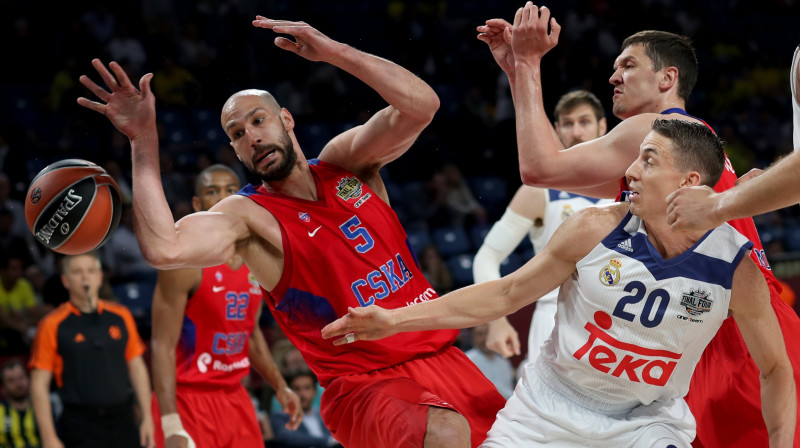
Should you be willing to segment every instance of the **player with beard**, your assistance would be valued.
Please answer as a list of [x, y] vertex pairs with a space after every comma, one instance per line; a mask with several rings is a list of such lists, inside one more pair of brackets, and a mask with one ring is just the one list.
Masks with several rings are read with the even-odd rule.
[[275, 319], [325, 387], [320, 409], [325, 424], [340, 443], [348, 447], [400, 446], [450, 447], [478, 446], [505, 402], [499, 392], [453, 343], [458, 331], [416, 332], [377, 342], [359, 342], [347, 347], [335, 346], [321, 337], [321, 329], [354, 306], [396, 308], [439, 297], [424, 278], [407, 243], [407, 236], [390, 206], [379, 168], [404, 154], [431, 120], [440, 104], [432, 88], [401, 66], [335, 41], [305, 23], [273, 20], [258, 16], [252, 25], [295, 38], [276, 37], [274, 44], [309, 60], [327, 62], [349, 73], [375, 90], [389, 104], [362, 124], [337, 135], [322, 148], [318, 159], [306, 160], [296, 137], [294, 117], [265, 90], [244, 90], [231, 95], [222, 108], [221, 123], [238, 158], [263, 181], [260, 186], [248, 185], [239, 194], [223, 199], [207, 212], [194, 213], [175, 222], [165, 198], [158, 167], [158, 136], [155, 124], [155, 100], [150, 87], [151, 73], [141, 78], [138, 90], [115, 61], [107, 67], [97, 59], [92, 62], [109, 91], [82, 75], [81, 81], [101, 102], [80, 98], [79, 104], [105, 115], [130, 140], [132, 149], [135, 228], [145, 260], [160, 269], [213, 267], [240, 255], [262, 288], [267, 303]]

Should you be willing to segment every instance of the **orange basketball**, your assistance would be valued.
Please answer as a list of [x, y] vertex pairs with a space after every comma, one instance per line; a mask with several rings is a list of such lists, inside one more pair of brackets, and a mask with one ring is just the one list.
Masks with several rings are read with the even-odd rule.
[[25, 216], [29, 228], [39, 242], [52, 250], [64, 254], [78, 254], [88, 252], [101, 246], [109, 239], [118, 226], [121, 214], [121, 198], [116, 182], [103, 168], [89, 161], [78, 159], [67, 159], [49, 165], [39, 172], [29, 187], [25, 203]]

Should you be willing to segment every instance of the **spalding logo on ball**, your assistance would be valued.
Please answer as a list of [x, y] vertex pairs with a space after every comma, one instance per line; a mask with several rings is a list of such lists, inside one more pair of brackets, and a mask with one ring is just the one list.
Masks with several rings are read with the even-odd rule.
[[67, 159], [49, 165], [39, 172], [29, 187], [25, 203], [25, 216], [29, 228], [38, 241], [50, 249], [63, 254], [78, 254], [88, 252], [101, 246], [108, 240], [118, 226], [121, 214], [121, 198], [116, 182], [103, 168], [89, 161], [78, 159]]

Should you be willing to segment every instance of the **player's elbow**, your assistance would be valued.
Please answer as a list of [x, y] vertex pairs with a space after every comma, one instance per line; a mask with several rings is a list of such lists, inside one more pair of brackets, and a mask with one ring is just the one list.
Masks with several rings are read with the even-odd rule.
[[542, 188], [548, 188], [551, 184], [550, 180], [553, 174], [540, 164], [524, 164], [520, 160], [520, 175], [522, 183], [527, 186]]

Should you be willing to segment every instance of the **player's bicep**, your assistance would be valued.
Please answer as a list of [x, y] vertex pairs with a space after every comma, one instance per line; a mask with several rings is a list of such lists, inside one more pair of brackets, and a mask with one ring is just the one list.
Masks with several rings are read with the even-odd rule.
[[745, 256], [742, 260], [734, 275], [730, 308], [747, 347], [761, 373], [768, 372], [778, 365], [788, 363], [782, 332], [771, 304], [769, 290], [762, 274], [750, 257]]
[[320, 159], [346, 169], [361, 177], [368, 177], [386, 164], [400, 157], [413, 143], [429, 121], [414, 120], [403, 115], [396, 109], [390, 106], [376, 113], [364, 124], [350, 129], [337, 136], [328, 143], [320, 154]]
[[249, 237], [250, 233], [247, 223], [235, 208], [243, 203], [238, 202], [218, 208], [214, 206], [213, 211], [193, 213], [179, 220], [175, 225], [177, 236], [177, 244], [170, 248], [175, 253], [166, 255], [167, 261], [156, 266], [161, 269], [215, 266], [225, 262], [235, 255], [238, 245]]

